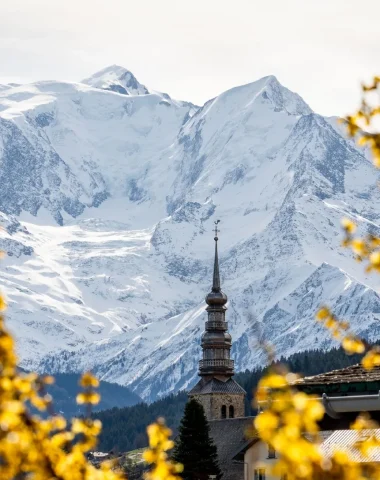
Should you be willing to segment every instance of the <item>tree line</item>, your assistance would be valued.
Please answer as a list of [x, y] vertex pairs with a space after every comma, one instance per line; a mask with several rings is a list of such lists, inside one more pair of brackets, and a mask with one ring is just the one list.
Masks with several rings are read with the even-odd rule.
[[[103, 427], [99, 440], [98, 449], [104, 451], [124, 452], [146, 447], [148, 442], [145, 428], [159, 417], [165, 417], [166, 423], [176, 434], [187, 402], [187, 393], [183, 391], [176, 394], [172, 394], [150, 404], [142, 403], [129, 407], [119, 408], [114, 408], [95, 413], [94, 416], [102, 421]], [[361, 355], [347, 355], [342, 348], [335, 348], [327, 352], [320, 350], [313, 350], [294, 354], [286, 358], [280, 358], [278, 362], [287, 365], [292, 372], [308, 376], [346, 367], [358, 363], [361, 359]], [[234, 378], [247, 391], [245, 415], [254, 415], [255, 411], [252, 405], [253, 395], [259, 380], [265, 372], [267, 368], [258, 368], [236, 374]]]

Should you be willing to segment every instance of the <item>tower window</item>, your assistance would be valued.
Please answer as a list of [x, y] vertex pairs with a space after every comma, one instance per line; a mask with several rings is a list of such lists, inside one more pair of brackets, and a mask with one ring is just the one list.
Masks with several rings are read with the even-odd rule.
[[231, 405], [229, 407], [229, 418], [234, 418], [234, 407], [235, 406]]
[[272, 446], [268, 445], [268, 459], [275, 459], [276, 457], [276, 452], [274, 448]]
[[221, 408], [221, 418], [224, 419], [227, 417], [227, 410], [226, 405], [223, 405]]

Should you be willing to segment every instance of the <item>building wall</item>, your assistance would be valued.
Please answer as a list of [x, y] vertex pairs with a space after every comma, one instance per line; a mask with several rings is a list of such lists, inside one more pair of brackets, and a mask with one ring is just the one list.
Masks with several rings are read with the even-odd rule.
[[265, 470], [265, 480], [280, 480], [280, 476], [275, 476], [270, 474], [271, 467], [276, 463], [276, 459], [268, 459], [268, 445], [264, 442], [258, 441], [247, 450], [244, 457], [244, 480], [254, 480], [255, 476], [255, 469], [264, 468]]
[[197, 400], [203, 406], [206, 416], [209, 421], [212, 420], [222, 419], [222, 406], [225, 405], [226, 407], [226, 418], [230, 418], [229, 413], [229, 407], [233, 405], [234, 411], [233, 418], [237, 418], [245, 416], [244, 394], [231, 394], [213, 393], [215, 394], [192, 395], [191, 397]]

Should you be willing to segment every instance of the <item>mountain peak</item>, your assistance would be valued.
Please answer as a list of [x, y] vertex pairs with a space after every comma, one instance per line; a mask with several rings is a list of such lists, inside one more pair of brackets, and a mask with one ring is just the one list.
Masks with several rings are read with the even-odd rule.
[[224, 103], [229, 102], [232, 108], [237, 108], [238, 112], [244, 107], [251, 106], [260, 102], [271, 106], [276, 112], [283, 111], [290, 115], [299, 116], [308, 115], [314, 113], [304, 100], [296, 93], [283, 86], [274, 75], [269, 75], [252, 82], [232, 88], [222, 93], [218, 96], [206, 103], [200, 113], [203, 114], [220, 102]]
[[293, 115], [309, 115], [313, 111], [307, 104], [297, 93], [291, 91], [280, 83], [276, 76], [270, 75], [260, 80], [265, 82], [264, 90], [267, 92], [272, 101], [276, 104], [277, 108], [284, 110]]
[[107, 67], [95, 73], [91, 76], [83, 80], [81, 82], [93, 87], [105, 90], [109, 90], [126, 95], [144, 95], [150, 93], [147, 88], [136, 79], [132, 72], [121, 66], [115, 64]]

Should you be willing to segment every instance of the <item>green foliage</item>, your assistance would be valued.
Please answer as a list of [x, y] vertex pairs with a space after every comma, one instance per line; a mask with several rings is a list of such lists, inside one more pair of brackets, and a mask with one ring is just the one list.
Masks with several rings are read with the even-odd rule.
[[141, 403], [132, 407], [120, 408], [114, 408], [94, 414], [95, 417], [102, 421], [103, 427], [99, 440], [98, 449], [104, 451], [124, 452], [148, 446], [146, 430], [146, 426], [156, 421], [158, 417], [164, 416], [168, 426], [176, 433], [187, 399], [187, 392], [179, 392], [178, 394], [169, 396], [150, 404]]
[[[124, 452], [147, 446], [146, 426], [153, 422], [160, 416], [164, 416], [167, 424], [176, 434], [187, 400], [187, 392], [181, 392], [176, 395], [171, 395], [148, 405], [143, 403], [125, 408], [115, 408], [97, 413], [96, 417], [102, 421], [103, 427], [98, 448], [104, 451], [116, 450]], [[359, 362], [362, 355], [347, 356], [342, 348], [335, 348], [330, 351], [314, 350], [295, 354], [286, 359], [282, 358], [278, 361], [287, 364], [291, 371], [308, 376], [346, 367]], [[259, 381], [266, 369], [259, 368], [252, 371], [247, 370], [235, 375], [235, 380], [247, 391], [246, 406], [246, 414], [251, 415], [256, 413], [252, 406], [253, 393]]]
[[[54, 376], [55, 382], [51, 385], [46, 385], [46, 391], [54, 398], [54, 411], [64, 416], [68, 419], [74, 416], [79, 416], [84, 414], [83, 407], [77, 404], [76, 399], [78, 392], [81, 375], [74, 373], [56, 373]], [[116, 406], [120, 408], [135, 405], [142, 402], [141, 398], [127, 387], [105, 381], [100, 381], [98, 391], [101, 396], [101, 401], [93, 407], [93, 411], [97, 411], [110, 409]], [[21, 373], [28, 373], [25, 369], [17, 368]]]
[[[76, 404], [76, 396], [78, 392], [78, 383], [81, 376], [77, 374], [54, 374], [55, 379], [55, 383], [48, 387], [48, 392], [53, 396], [54, 400], [55, 409], [60, 412], [68, 418], [79, 414], [83, 414], [83, 409]], [[94, 407], [94, 411], [109, 409], [113, 407], [126, 407], [135, 405], [141, 402], [141, 398], [127, 387], [104, 381], [100, 381], [98, 391], [101, 396], [101, 402]]]
[[181, 475], [184, 480], [207, 479], [209, 475], [216, 475], [219, 477], [221, 473], [218, 464], [217, 450], [210, 436], [210, 428], [202, 406], [195, 399], [191, 399], [186, 405], [184, 413], [179, 429], [179, 434], [175, 446], [173, 454], [173, 459], [185, 467]]

